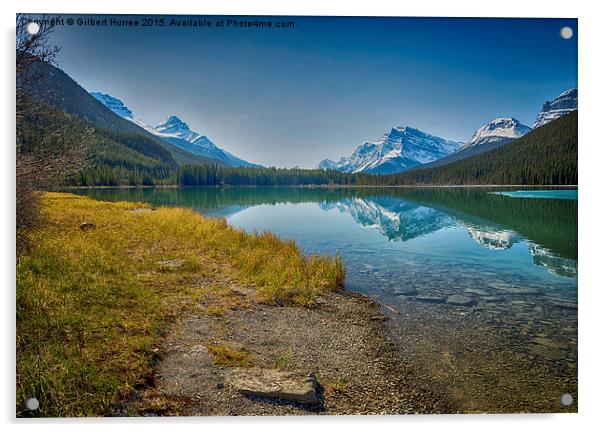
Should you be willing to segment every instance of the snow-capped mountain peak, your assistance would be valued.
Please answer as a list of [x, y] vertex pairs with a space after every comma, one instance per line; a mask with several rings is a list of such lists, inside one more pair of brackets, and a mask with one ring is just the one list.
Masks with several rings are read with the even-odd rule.
[[562, 93], [553, 100], [544, 102], [542, 109], [538, 115], [533, 125], [533, 129], [537, 128], [556, 119], [565, 115], [578, 108], [578, 91], [575, 87]]
[[96, 92], [91, 92], [90, 94], [112, 111], [119, 116], [132, 122], [154, 135], [158, 135], [157, 131], [153, 128], [135, 116], [133, 113], [121, 100], [106, 93]]
[[455, 151], [460, 147], [461, 143], [448, 140], [428, 134], [417, 129], [406, 125], [402, 125], [393, 128], [376, 142], [367, 141], [358, 146], [349, 157], [342, 157], [336, 164], [331, 160], [323, 160], [317, 167], [324, 169], [336, 169], [343, 172], [366, 172], [376, 174], [382, 174], [397, 173], [413, 167], [439, 159]]
[[531, 128], [523, 124], [513, 117], [500, 117], [495, 119], [494, 119], [481, 127], [475, 132], [469, 142], [462, 147], [465, 148], [472, 146], [512, 140], [520, 137], [530, 132]]
[[218, 160], [232, 166], [257, 166], [257, 165], [247, 162], [216, 146], [209, 138], [194, 131], [190, 130], [189, 125], [175, 115], [170, 115], [160, 124], [153, 128], [141, 120], [134, 116], [131, 110], [120, 100], [108, 94], [99, 92], [91, 92], [91, 94], [108, 108], [121, 117], [131, 121], [154, 135], [167, 142], [183, 149], [193, 154]]
[[317, 169], [329, 170], [330, 169], [337, 169], [337, 163], [329, 159], [324, 159], [318, 164]]
[[193, 131], [189, 128], [188, 124], [175, 115], [170, 115], [161, 123], [154, 127], [156, 131], [166, 137], [179, 138], [194, 144], [199, 144], [203, 141], [206, 145], [206, 141], [210, 140], [205, 136]]
[[189, 132], [190, 130], [188, 125], [178, 117], [174, 115], [170, 115], [161, 123], [154, 128], [158, 131], [165, 133], [174, 133]]
[[114, 112], [124, 118], [133, 118], [133, 114], [131, 110], [120, 100], [108, 94], [99, 92], [93, 92], [90, 94]]

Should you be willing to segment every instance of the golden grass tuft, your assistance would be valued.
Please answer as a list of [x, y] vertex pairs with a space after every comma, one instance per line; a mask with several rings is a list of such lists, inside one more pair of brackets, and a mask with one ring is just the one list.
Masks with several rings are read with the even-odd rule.
[[[256, 287], [257, 298], [263, 302], [285, 302], [307, 306], [321, 292], [341, 289], [344, 284], [345, 271], [341, 258], [302, 254], [293, 241], [283, 241], [270, 233], [247, 233], [228, 226], [225, 220], [205, 218], [189, 209], [167, 208], [141, 212], [133, 209], [148, 208], [147, 204], [122, 202], [110, 203], [66, 193], [45, 193], [42, 199], [43, 226], [30, 233], [32, 249], [17, 262], [17, 415], [25, 398], [36, 397], [40, 402], [39, 416], [70, 416], [103, 415], [119, 392], [144, 382], [161, 326], [190, 308], [197, 308], [202, 298], [210, 293], [224, 302], [206, 309], [209, 315], [218, 315], [242, 303], [230, 293], [229, 287], [216, 287], [215, 283], [234, 280], [237, 284]], [[96, 228], [84, 231], [79, 228], [83, 221], [95, 223]], [[182, 265], [171, 266], [160, 263], [182, 260]], [[218, 281], [204, 284], [205, 278]]]
[[349, 388], [349, 384], [347, 380], [338, 378], [334, 381], [326, 383], [325, 388], [325, 395], [343, 394], [347, 392]]
[[252, 367], [254, 364], [254, 360], [251, 354], [243, 350], [238, 350], [222, 344], [213, 344], [206, 346], [209, 352], [213, 357], [214, 364], [232, 367]]

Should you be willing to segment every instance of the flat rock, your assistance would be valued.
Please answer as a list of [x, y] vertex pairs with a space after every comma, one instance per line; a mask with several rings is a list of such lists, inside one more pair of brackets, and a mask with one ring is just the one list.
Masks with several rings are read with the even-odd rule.
[[477, 295], [480, 296], [487, 296], [491, 294], [487, 291], [482, 289], [474, 288], [466, 288], [465, 290], [464, 288], [464, 293]]
[[447, 298], [446, 303], [451, 305], [462, 306], [472, 306], [476, 304], [478, 302], [473, 298], [462, 295], [452, 295]]
[[416, 296], [416, 301], [427, 303], [442, 303], [446, 300], [442, 297], [434, 296]]
[[500, 296], [490, 295], [489, 296], [485, 296], [481, 297], [481, 299], [487, 302], [497, 303], [499, 302], [503, 302], [504, 300], [504, 298]]
[[514, 285], [498, 282], [488, 283], [488, 286], [497, 290], [511, 294], [519, 294], [532, 295], [539, 294], [540, 291], [538, 289], [529, 287], [521, 287]]
[[226, 384], [234, 388], [244, 395], [279, 399], [298, 402], [304, 404], [316, 404], [318, 400], [316, 392], [316, 380], [314, 375], [288, 371], [283, 371], [275, 369], [247, 368], [236, 368], [231, 370], [229, 374], [226, 378]]

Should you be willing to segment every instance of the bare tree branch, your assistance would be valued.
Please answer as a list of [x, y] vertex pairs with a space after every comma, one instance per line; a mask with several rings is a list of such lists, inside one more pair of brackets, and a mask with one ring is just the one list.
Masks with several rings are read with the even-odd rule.
[[[28, 240], [39, 221], [39, 195], [36, 191], [54, 187], [62, 182], [82, 167], [85, 162], [85, 148], [95, 130], [87, 128], [76, 132], [65, 124], [64, 112], [48, 117], [51, 109], [44, 105], [43, 68], [37, 66], [46, 63], [53, 63], [59, 48], [49, 44], [49, 37], [53, 30], [48, 20], [38, 20], [39, 31], [32, 35], [26, 30], [31, 19], [23, 15], [17, 15], [16, 26], [16, 116], [17, 123], [16, 162], [17, 242], [18, 255], [28, 248]], [[42, 124], [37, 120], [51, 118]]]

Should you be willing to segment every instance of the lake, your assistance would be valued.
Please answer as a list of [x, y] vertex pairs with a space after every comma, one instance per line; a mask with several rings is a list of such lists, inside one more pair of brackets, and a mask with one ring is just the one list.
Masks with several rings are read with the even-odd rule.
[[[403, 355], [427, 383], [454, 400], [461, 412], [542, 412], [577, 411], [577, 194], [576, 190], [520, 192], [515, 189], [457, 188], [162, 188], [125, 189], [80, 189], [71, 191], [104, 200], [144, 201], [156, 205], [188, 207], [210, 217], [225, 217], [230, 224], [246, 230], [271, 231], [282, 237], [294, 239], [305, 250], [312, 253], [341, 254], [347, 267], [346, 287], [369, 296], [382, 304], [394, 339]], [[562, 407], [559, 397], [569, 392], [576, 401], [571, 407]]]

